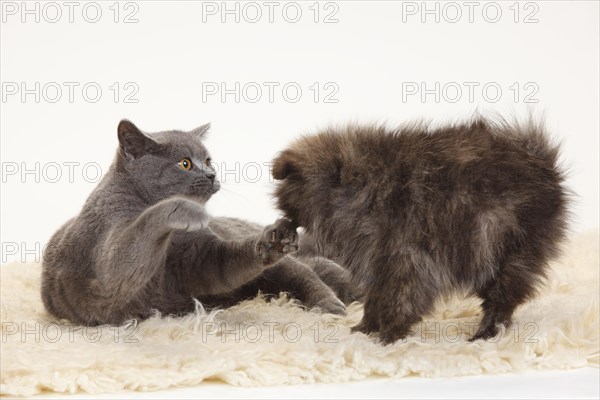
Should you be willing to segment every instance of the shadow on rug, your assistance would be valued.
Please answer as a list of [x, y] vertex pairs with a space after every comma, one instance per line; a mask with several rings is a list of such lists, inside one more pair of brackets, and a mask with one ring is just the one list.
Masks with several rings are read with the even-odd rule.
[[346, 318], [307, 312], [284, 296], [268, 302], [260, 297], [229, 309], [206, 313], [199, 303], [196, 313], [183, 318], [156, 316], [139, 324], [133, 322], [120, 327], [85, 328], [52, 319], [44, 310], [40, 297], [40, 264], [12, 264], [1, 267], [1, 316], [2, 329], [0, 394], [22, 396], [45, 392], [74, 393], [78, 392], [105, 393], [123, 390], [151, 391], [176, 386], [192, 386], [208, 380], [243, 386], [353, 381], [375, 376], [398, 377], [413, 375], [432, 377], [511, 372], [543, 368], [564, 369], [599, 364], [599, 280], [598, 233], [578, 235], [568, 244], [561, 260], [553, 264], [549, 280], [538, 297], [517, 310], [513, 326], [491, 341], [466, 342], [478, 325], [480, 311], [478, 299], [455, 299], [438, 304], [435, 312], [406, 340], [384, 347], [362, 334], [350, 334], [350, 328], [362, 317], [362, 305], [354, 303], [350, 306]]

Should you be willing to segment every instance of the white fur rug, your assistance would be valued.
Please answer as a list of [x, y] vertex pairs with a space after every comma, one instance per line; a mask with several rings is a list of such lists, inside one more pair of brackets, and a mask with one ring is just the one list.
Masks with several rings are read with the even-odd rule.
[[363, 334], [350, 334], [349, 328], [360, 320], [362, 309], [359, 304], [352, 304], [345, 318], [306, 312], [284, 297], [268, 303], [259, 298], [229, 309], [206, 314], [199, 305], [197, 313], [184, 318], [154, 317], [135, 326], [91, 328], [87, 329], [62, 323], [58, 325], [44, 310], [40, 298], [40, 266], [36, 264], [12, 264], [1, 267], [1, 395], [27, 396], [42, 392], [74, 393], [80, 391], [92, 393], [105, 393], [123, 390], [149, 391], [177, 386], [197, 385], [204, 381], [218, 381], [241, 386], [353, 381], [375, 376], [403, 377], [408, 375], [447, 376], [493, 373], [545, 368], [563, 369], [599, 364], [599, 278], [598, 233], [578, 235], [567, 247], [563, 258], [554, 265], [550, 280], [538, 298], [520, 308], [515, 315], [515, 325], [499, 338], [489, 342], [468, 343], [466, 339], [479, 320], [478, 300], [453, 300], [442, 304], [406, 341], [385, 347]]

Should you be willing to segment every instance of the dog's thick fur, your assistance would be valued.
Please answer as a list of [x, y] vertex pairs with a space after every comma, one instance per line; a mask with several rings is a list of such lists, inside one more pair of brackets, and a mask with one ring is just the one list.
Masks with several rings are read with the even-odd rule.
[[291, 219], [314, 237], [320, 254], [333, 258], [351, 271], [356, 281], [366, 288], [365, 316], [355, 330], [366, 333], [378, 332], [382, 342], [389, 343], [409, 335], [411, 326], [431, 311], [437, 298], [461, 289], [481, 297], [484, 315], [474, 339], [497, 336], [499, 325], [508, 325], [515, 308], [534, 295], [536, 287], [544, 277], [548, 261], [557, 254], [558, 245], [565, 236], [568, 194], [564, 186], [565, 175], [558, 165], [559, 147], [550, 143], [541, 125], [531, 122], [522, 125], [477, 118], [471, 122], [433, 129], [418, 124], [393, 130], [378, 126], [351, 126], [341, 129], [330, 128], [314, 136], [303, 136], [276, 158], [273, 167], [273, 177], [281, 181], [276, 190], [277, 205]]

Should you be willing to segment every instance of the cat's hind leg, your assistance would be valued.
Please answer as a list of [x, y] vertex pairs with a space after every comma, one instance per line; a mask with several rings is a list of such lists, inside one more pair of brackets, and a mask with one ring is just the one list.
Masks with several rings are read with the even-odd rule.
[[351, 273], [330, 259], [314, 256], [316, 257], [302, 257], [301, 260], [309, 266], [318, 275], [320, 279], [334, 291], [339, 299], [347, 305], [355, 301], [361, 301], [364, 297], [363, 291], [353, 282]]
[[314, 270], [305, 264], [293, 257], [288, 256], [280, 260], [271, 268], [266, 270], [258, 277], [253, 281], [237, 291], [238, 295], [245, 297], [254, 297], [259, 290], [263, 293], [270, 295], [277, 295], [282, 292], [288, 293], [289, 295], [298, 300], [308, 309], [316, 308], [325, 313], [329, 313], [341, 315], [345, 315], [345, 308], [344, 304], [336, 295], [333, 290], [322, 281]]

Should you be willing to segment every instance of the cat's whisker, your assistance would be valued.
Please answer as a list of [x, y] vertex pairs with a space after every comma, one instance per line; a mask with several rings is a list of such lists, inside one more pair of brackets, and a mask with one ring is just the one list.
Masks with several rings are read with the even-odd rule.
[[228, 189], [221, 186], [221, 187], [219, 191], [224, 193], [225, 194], [230, 195], [234, 195], [234, 196], [244, 200], [249, 201], [249, 198], [238, 193]]

